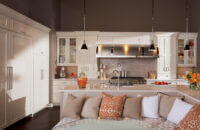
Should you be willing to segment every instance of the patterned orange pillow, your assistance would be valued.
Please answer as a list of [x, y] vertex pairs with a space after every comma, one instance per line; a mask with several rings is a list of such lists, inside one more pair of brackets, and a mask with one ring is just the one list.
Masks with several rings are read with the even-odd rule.
[[175, 128], [175, 130], [187, 130], [185, 129], [190, 130], [199, 130], [200, 128], [200, 106], [198, 105], [194, 105], [192, 108], [187, 114], [181, 122], [180, 120], [180, 122]]
[[127, 95], [117, 96], [111, 96], [104, 93], [102, 93], [102, 97], [103, 96], [99, 112], [99, 117], [101, 118], [112, 119], [116, 119], [121, 117], [123, 109], [124, 103], [126, 96]]

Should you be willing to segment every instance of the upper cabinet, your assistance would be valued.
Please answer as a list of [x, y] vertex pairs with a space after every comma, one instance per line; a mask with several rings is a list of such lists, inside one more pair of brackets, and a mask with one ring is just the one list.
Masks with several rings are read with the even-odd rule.
[[159, 57], [157, 63], [157, 74], [158, 79], [176, 79], [176, 48], [176, 44], [177, 34], [179, 33], [159, 33], [158, 32], [157, 37], [159, 52]]
[[57, 42], [57, 65], [60, 66], [69, 66], [67, 65], [71, 66], [76, 65], [77, 61], [77, 47], [76, 38], [74, 37], [59, 37]]
[[[182, 33], [178, 36], [177, 47], [177, 61], [178, 67], [196, 67], [197, 65], [197, 38], [198, 34], [196, 33]], [[186, 44], [188, 44], [190, 48], [190, 50], [189, 51], [184, 50], [184, 48]]]

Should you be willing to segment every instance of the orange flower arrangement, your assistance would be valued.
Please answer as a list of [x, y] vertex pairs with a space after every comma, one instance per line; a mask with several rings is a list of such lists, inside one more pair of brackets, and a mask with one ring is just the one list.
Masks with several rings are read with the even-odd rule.
[[190, 83], [190, 88], [194, 90], [197, 90], [199, 88], [200, 80], [200, 74], [198, 73], [197, 73], [190, 72], [186, 75], [187, 76], [182, 78], [187, 79]]

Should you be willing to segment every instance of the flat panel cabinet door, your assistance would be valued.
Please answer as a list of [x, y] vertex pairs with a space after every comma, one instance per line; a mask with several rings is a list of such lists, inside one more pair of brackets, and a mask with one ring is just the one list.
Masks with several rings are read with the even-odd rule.
[[6, 66], [6, 50], [7, 36], [8, 36], [6, 31], [4, 31], [0, 29], [0, 60], [1, 58], [0, 65], [0, 130], [4, 125], [5, 127], [6, 119], [6, 111], [5, 107], [6, 103], [6, 92], [7, 78], [6, 80], [7, 75], [5, 74], [7, 74], [6, 69], [7, 71]]
[[34, 106], [34, 111], [32, 112], [36, 113], [37, 112], [46, 106], [49, 102], [49, 57], [47, 56], [41, 55], [39, 54], [34, 56], [35, 60], [34, 65], [34, 103], [33, 108]]
[[8, 51], [9, 57], [8, 61], [10, 82], [10, 86], [7, 92], [8, 92], [7, 103], [7, 118], [8, 124], [15, 122], [15, 121], [28, 115], [31, 113], [31, 90], [33, 83], [33, 76], [32, 78], [33, 72], [33, 68], [32, 64], [33, 60], [32, 53], [32, 46], [31, 39], [22, 35], [15, 33], [10, 33], [10, 37], [11, 41], [9, 44], [10, 49]]

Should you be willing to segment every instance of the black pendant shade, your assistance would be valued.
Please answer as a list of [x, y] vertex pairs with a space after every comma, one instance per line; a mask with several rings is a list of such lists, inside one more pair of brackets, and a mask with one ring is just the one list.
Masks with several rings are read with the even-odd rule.
[[189, 51], [190, 49], [190, 47], [187, 43], [184, 48], [185, 51]]
[[81, 50], [88, 50], [88, 48], [86, 44], [85, 37], [86, 25], [85, 21], [86, 23], [86, 1], [84, 0], [84, 14], [83, 18], [84, 22], [84, 41], [82, 45]]
[[159, 48], [157, 46], [157, 55], [159, 58]]
[[99, 51], [98, 47], [98, 45], [96, 49], [96, 54], [98, 54], [98, 49]]
[[150, 46], [149, 51], [153, 51], [156, 50], [153, 40]]
[[84, 42], [82, 45], [81, 49], [84, 50], [88, 50], [88, 48], [86, 44], [85, 39]]

